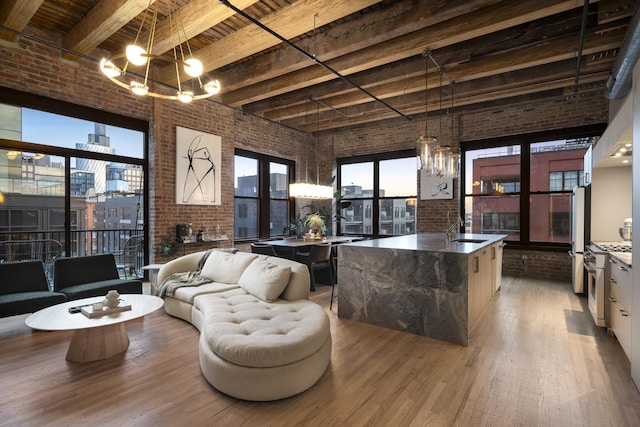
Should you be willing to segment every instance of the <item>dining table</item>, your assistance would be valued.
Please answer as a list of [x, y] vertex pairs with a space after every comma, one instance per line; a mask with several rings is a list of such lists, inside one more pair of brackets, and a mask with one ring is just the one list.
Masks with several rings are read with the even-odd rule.
[[[346, 243], [365, 239], [361, 236], [327, 236], [320, 239], [288, 238], [263, 241], [259, 242], [262, 244], [267, 244], [273, 246], [275, 251], [278, 256], [282, 256], [288, 258], [295, 259], [296, 250], [303, 248], [323, 243], [339, 244]], [[284, 249], [281, 251], [277, 250], [279, 249]]]

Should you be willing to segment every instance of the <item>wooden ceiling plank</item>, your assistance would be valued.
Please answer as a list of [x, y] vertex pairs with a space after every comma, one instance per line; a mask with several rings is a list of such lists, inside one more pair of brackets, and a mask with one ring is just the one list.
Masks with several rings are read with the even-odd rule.
[[[300, 0], [295, 3], [263, 18], [260, 22], [287, 39], [292, 38], [313, 30], [314, 26], [319, 27], [330, 23], [379, 2], [381, 0]], [[198, 51], [198, 58], [202, 61], [205, 72], [219, 68], [281, 43], [279, 39], [270, 35], [256, 25], [250, 25], [239, 30], [222, 39]], [[175, 83], [175, 72], [172, 66], [167, 66], [159, 71], [159, 79], [167, 83]]]
[[[44, 0], [31, 0], [27, 1], [23, 0], [3, 0], [0, 4], [0, 25], [14, 30], [20, 32], [22, 32], [41, 5]], [[0, 39], [6, 40], [12, 42], [16, 40], [18, 36], [12, 32], [4, 31], [0, 31]]]
[[[312, 132], [329, 130], [344, 127], [376, 122], [383, 120], [397, 118], [397, 115], [387, 109], [386, 110], [379, 107], [374, 107], [377, 108], [364, 114], [346, 117], [342, 116], [335, 116], [330, 119], [318, 121], [316, 117], [311, 117], [307, 123], [297, 126], [290, 122], [283, 122], [281, 123], [304, 132]], [[531, 94], [541, 93], [543, 91], [561, 90], [566, 87], [573, 85], [573, 78], [569, 77], [563, 81], [559, 81], [520, 87], [509, 90], [502, 90], [498, 87], [493, 91], [469, 97], [454, 100], [454, 108], [459, 108], [467, 106], [513, 98]], [[590, 84], [600, 82], [603, 88], [608, 73], [602, 73], [601, 75], [585, 76], [584, 84]], [[403, 113], [409, 115], [424, 114], [424, 105], [405, 109], [399, 108]]]
[[[314, 35], [296, 42], [298, 47], [317, 56], [323, 62], [376, 44], [429, 26], [441, 21], [472, 12], [495, 3], [500, 0], [479, 0], [467, 1], [462, 4], [457, 3], [436, 14], [432, 13], [427, 6], [430, 0], [422, 0], [414, 2], [394, 2], [386, 8], [368, 13], [357, 19], [347, 21], [330, 28], [319, 31]], [[216, 77], [224, 82], [225, 91], [227, 92], [309, 66], [309, 59], [297, 54], [288, 46], [283, 46], [279, 49], [253, 58], [251, 67], [240, 65], [216, 73]], [[416, 15], [421, 18], [416, 20]]]
[[[497, 55], [493, 55], [485, 59], [448, 68], [447, 73], [450, 78], [458, 84], [467, 81], [480, 79], [493, 75], [507, 73], [543, 65], [548, 66], [553, 63], [573, 59], [576, 51], [567, 48], [566, 40], [558, 40], [540, 46], [534, 49], [530, 47], [524, 47], [519, 50]], [[408, 78], [403, 81], [376, 85], [367, 89], [381, 99], [387, 99], [402, 94], [424, 91], [424, 76]], [[621, 43], [624, 34], [607, 33], [606, 35], [591, 34], [586, 37], [583, 49], [583, 54], [588, 55], [606, 50]], [[323, 102], [335, 108], [342, 108], [371, 101], [371, 99], [361, 92], [355, 90], [349, 93], [323, 98]], [[276, 121], [295, 116], [295, 108], [264, 112], [264, 117]], [[430, 73], [428, 81], [428, 88], [439, 87], [439, 72]]]
[[[523, 2], [513, 2], [507, 0], [482, 9], [468, 16], [461, 16], [372, 46], [327, 62], [333, 68], [339, 71], [344, 75], [348, 75], [386, 64], [419, 54], [427, 47], [433, 50], [474, 38], [530, 21], [566, 11], [583, 4], [577, 0], [530, 0]], [[334, 77], [321, 67], [314, 66], [231, 92], [222, 94], [221, 99], [226, 105], [238, 106], [330, 80]]]
[[[580, 14], [565, 14], [565, 18], [547, 19], [510, 28], [477, 38], [465, 43], [446, 47], [433, 52], [434, 60], [446, 69], [461, 63], [477, 60], [497, 51], [517, 49], [538, 44], [545, 39], [550, 41], [558, 38], [557, 33], [578, 39], [581, 26], [582, 18]], [[421, 56], [415, 56], [403, 60], [352, 75], [349, 79], [362, 87], [369, 88], [373, 84], [379, 85], [419, 75], [424, 75], [425, 59]], [[270, 118], [269, 111], [279, 110], [286, 116], [287, 107], [293, 113], [296, 105], [306, 102], [310, 95], [310, 89], [305, 88], [274, 97], [244, 105], [242, 110], [263, 115]], [[328, 82], [314, 86], [311, 95], [318, 100], [356, 90], [353, 86], [342, 80], [334, 79]], [[593, 32], [597, 31], [594, 19], [593, 26]]]
[[[63, 47], [76, 52], [85, 54], [88, 53], [120, 29], [145, 10], [149, 4], [149, 0], [102, 0], [91, 9], [87, 15], [64, 36], [62, 42]], [[80, 57], [66, 52], [64, 55], [67, 59], [76, 60]], [[152, 3], [157, 0], [151, 0]]]
[[632, 0], [600, 0], [598, 4], [598, 15], [599, 23], [609, 23], [623, 18], [632, 16], [634, 12], [636, 2]]
[[[235, 12], [217, 1], [207, 0], [192, 0], [173, 14], [174, 27], [178, 23], [183, 25], [186, 38], [190, 39], [219, 24], [225, 20], [233, 16]], [[152, 53], [159, 55], [168, 51], [178, 44], [172, 35], [169, 19], [165, 19], [157, 23], [153, 49]], [[240, 9], [245, 9], [259, 1], [257, 0], [234, 0], [233, 4]], [[142, 35], [142, 40], [147, 40], [149, 36], [148, 32]], [[181, 41], [184, 38], [181, 33]]]

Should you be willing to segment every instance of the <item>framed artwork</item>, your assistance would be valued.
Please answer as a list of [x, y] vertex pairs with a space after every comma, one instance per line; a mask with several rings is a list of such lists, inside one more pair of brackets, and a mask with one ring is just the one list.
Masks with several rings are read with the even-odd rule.
[[420, 200], [445, 199], [453, 199], [453, 178], [447, 178], [427, 175], [426, 170], [420, 170]]
[[221, 137], [219, 136], [181, 127], [176, 127], [176, 203], [191, 205], [221, 205]]

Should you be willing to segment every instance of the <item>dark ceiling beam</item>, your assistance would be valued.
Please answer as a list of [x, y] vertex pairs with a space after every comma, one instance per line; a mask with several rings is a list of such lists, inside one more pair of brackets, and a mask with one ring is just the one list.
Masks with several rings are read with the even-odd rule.
[[[294, 38], [313, 30], [316, 26], [320, 27], [359, 11], [380, 1], [380, 0], [302, 0], [284, 7], [265, 17], [259, 21], [288, 39]], [[198, 58], [202, 61], [205, 72], [212, 71], [272, 47], [279, 44], [280, 40], [275, 37], [268, 35], [260, 28], [254, 25], [249, 25], [230, 34], [222, 39], [211, 43], [198, 51]], [[158, 80], [171, 84], [176, 83], [176, 74], [173, 66], [169, 65], [159, 70]]]
[[[574, 59], [575, 51], [567, 48], [567, 41], [563, 38], [547, 43], [541, 43], [538, 47], [526, 46], [503, 53], [491, 55], [486, 58], [453, 66], [448, 66], [446, 71], [449, 78], [458, 83], [482, 78], [497, 74], [512, 72], [542, 65], [548, 66], [555, 62]], [[415, 92], [424, 92], [425, 76], [415, 76], [404, 80], [374, 85], [368, 88], [379, 97], [384, 99]], [[625, 33], [621, 31], [602, 34], [593, 34], [586, 36], [583, 50], [585, 54], [594, 54], [619, 46]], [[368, 102], [367, 98], [354, 91], [338, 95], [322, 98], [323, 102], [336, 108], [341, 108]], [[294, 106], [265, 112], [263, 116], [276, 122], [299, 114], [298, 108]], [[428, 79], [428, 87], [437, 87], [440, 83], [440, 77], [438, 72], [432, 72]]]
[[[324, 62], [376, 44], [388, 39], [410, 33], [429, 26], [441, 21], [472, 12], [478, 9], [498, 2], [500, 0], [487, 0], [459, 1], [441, 9], [431, 10], [428, 6], [431, 2], [426, 0], [385, 3], [384, 8], [374, 10], [354, 19], [321, 29], [299, 40], [294, 40], [295, 45], [306, 51], [314, 54]], [[252, 59], [250, 68], [242, 63], [231, 65], [222, 70], [216, 71], [216, 78], [224, 82], [224, 91], [228, 92], [310, 66], [310, 62], [287, 46], [283, 45], [272, 51], [257, 55]], [[415, 16], [421, 16], [418, 21]]]
[[[442, 47], [461, 42], [530, 21], [566, 11], [581, 5], [581, 1], [571, 0], [562, 1], [552, 0], [530, 0], [523, 2], [515, 2], [507, 0], [479, 10], [468, 16], [463, 16], [439, 23], [412, 33], [406, 34], [327, 62], [328, 65], [345, 75], [349, 75], [416, 55], [420, 54], [426, 47], [433, 51]], [[238, 106], [306, 87], [328, 81], [333, 77], [326, 71], [316, 67], [304, 69], [221, 95], [220, 100], [227, 105]]]

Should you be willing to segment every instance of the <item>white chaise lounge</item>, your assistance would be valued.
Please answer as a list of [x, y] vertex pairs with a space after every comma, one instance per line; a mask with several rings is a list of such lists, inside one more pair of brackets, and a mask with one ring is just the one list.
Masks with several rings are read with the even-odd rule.
[[281, 399], [303, 392], [317, 382], [326, 370], [331, 358], [331, 338], [327, 314], [322, 307], [308, 300], [310, 284], [307, 266], [287, 259], [239, 252], [235, 253], [214, 250], [186, 255], [165, 264], [158, 273], [158, 282], [167, 313], [192, 323], [200, 332], [199, 349], [200, 365], [205, 378], [219, 391], [240, 399], [262, 401]]

